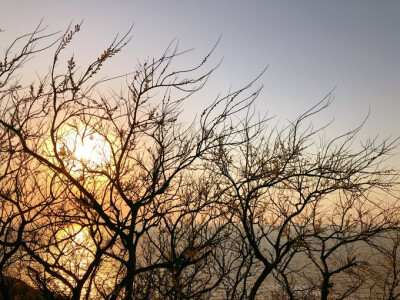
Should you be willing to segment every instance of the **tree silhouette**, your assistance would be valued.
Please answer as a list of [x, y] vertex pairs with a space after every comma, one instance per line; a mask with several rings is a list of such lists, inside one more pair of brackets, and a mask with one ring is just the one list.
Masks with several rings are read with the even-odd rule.
[[[384, 198], [375, 196], [375, 191], [390, 192], [396, 182], [396, 171], [384, 168], [382, 162], [397, 146], [397, 140], [386, 140], [381, 143], [369, 142], [359, 147], [352, 147], [358, 129], [333, 139], [324, 145], [317, 145], [318, 134], [325, 128], [304, 127], [310, 118], [330, 105], [330, 95], [284, 128], [271, 127], [269, 118], [255, 119], [254, 102], [262, 88], [252, 88], [258, 77], [242, 88], [217, 97], [190, 125], [181, 121], [182, 105], [202, 89], [217, 66], [208, 67], [208, 60], [215, 47], [197, 65], [184, 69], [174, 69], [174, 60], [189, 51], [180, 52], [173, 42], [158, 59], [148, 59], [139, 63], [131, 76], [125, 77], [126, 89], [106, 92], [102, 87], [108, 80], [97, 77], [103, 65], [126, 46], [130, 32], [114, 40], [87, 68], [77, 68], [74, 56], [64, 62], [61, 55], [81, 29], [79, 24], [60, 35], [44, 34], [40, 25], [31, 34], [15, 39], [0, 61], [0, 161], [1, 235], [0, 285], [4, 299], [12, 299], [5, 278], [10, 267], [20, 265], [21, 274], [47, 298], [90, 299], [203, 299], [214, 296], [229, 299], [255, 299], [262, 284], [274, 274], [285, 277], [292, 261], [301, 253], [306, 253], [324, 277], [320, 298], [327, 299], [333, 274], [352, 268], [357, 262], [351, 258], [334, 270], [320, 266], [313, 257], [330, 258], [330, 254], [343, 245], [370, 239], [374, 235], [397, 227], [396, 212], [383, 205]], [[49, 51], [55, 47], [49, 74], [28, 85], [19, 77], [26, 61], [36, 52]]]

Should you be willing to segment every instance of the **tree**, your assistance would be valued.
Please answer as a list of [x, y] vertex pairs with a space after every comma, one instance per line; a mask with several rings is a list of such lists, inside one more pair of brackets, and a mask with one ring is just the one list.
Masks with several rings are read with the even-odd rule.
[[[168, 48], [161, 58], [139, 64], [126, 93], [106, 95], [94, 90], [103, 83], [93, 78], [107, 60], [122, 49], [128, 39], [128, 34], [115, 41], [79, 75], [72, 56], [66, 64], [66, 73], [59, 73], [61, 54], [81, 27], [77, 24], [72, 30], [68, 29], [60, 38], [52, 62], [50, 73], [39, 81], [26, 87], [13, 80], [14, 73], [22, 67], [24, 59], [35, 53], [34, 44], [46, 36], [37, 36], [42, 32], [39, 28], [26, 37], [27, 41], [19, 55], [9, 58], [7, 50], [2, 65], [1, 104], [3, 113], [0, 123], [4, 132], [16, 141], [15, 150], [30, 158], [24, 176], [37, 179], [38, 194], [33, 197], [18, 189], [27, 205], [44, 204], [40, 216], [30, 227], [29, 235], [17, 244], [36, 263], [29, 266], [30, 273], [43, 289], [75, 299], [91, 297], [91, 287], [95, 287], [96, 293], [106, 298], [138, 298], [159, 297], [168, 293], [175, 299], [199, 297], [211, 291], [222, 280], [212, 272], [224, 275], [227, 271], [216, 268], [210, 261], [220, 258], [215, 254], [227, 238], [222, 220], [223, 210], [216, 209], [221, 194], [206, 172], [202, 175], [197, 163], [202, 156], [219, 145], [217, 129], [222, 131], [227, 117], [246, 108], [248, 104], [243, 100], [228, 103], [218, 100], [204, 111], [199, 128], [193, 124], [186, 127], [177, 120], [182, 101], [201, 89], [213, 69], [191, 79], [180, 79], [190, 71], [195, 72], [205, 65], [210, 52], [201, 63], [190, 70], [169, 71], [171, 64], [180, 54], [177, 48]], [[226, 114], [210, 117], [217, 106], [223, 106]], [[87, 256], [84, 269], [81, 261], [74, 261], [73, 254], [82, 259], [82, 250]], [[8, 164], [15, 164], [14, 157], [8, 157]], [[114, 273], [106, 269], [112, 265]], [[245, 90], [234, 93], [235, 97]], [[84, 152], [90, 151], [90, 158]], [[85, 244], [88, 238], [91, 246]]]
[[399, 271], [399, 247], [400, 245], [399, 232], [396, 228], [392, 230], [373, 237], [375, 238], [368, 241], [371, 247], [371, 256], [364, 274], [367, 279], [370, 292], [370, 297], [373, 298], [392, 299], [392, 300], [400, 298], [399, 279], [400, 272]]
[[[298, 270], [292, 269], [299, 266], [289, 266], [288, 270], [291, 275], [295, 274], [297, 278], [303, 278], [303, 286], [307, 287], [306, 291], [312, 291], [321, 295], [321, 299], [328, 299], [331, 293], [335, 299], [344, 299], [357, 292], [363, 293], [366, 298], [365, 288], [372, 281], [365, 276], [365, 272], [369, 267], [372, 256], [369, 244], [379, 236], [387, 234], [393, 230], [389, 227], [397, 223], [397, 207], [384, 207], [383, 202], [379, 202], [380, 215], [375, 212], [377, 203], [371, 202], [372, 196], [366, 197], [357, 194], [349, 195], [339, 193], [324, 210], [317, 209], [318, 202], [314, 205], [312, 217], [312, 227], [310, 226], [308, 234], [304, 238], [303, 245], [307, 259], [305, 265]], [[294, 294], [293, 287], [287, 279], [285, 272], [280, 272], [285, 289]], [[383, 262], [382, 258], [377, 260]]]
[[[248, 114], [241, 127], [241, 135], [234, 147], [227, 147], [223, 143], [210, 159], [212, 164], [209, 170], [225, 178], [224, 186], [229, 195], [229, 206], [233, 219], [240, 223], [247, 242], [255, 257], [263, 267], [250, 291], [249, 298], [254, 300], [261, 285], [272, 272], [280, 268], [281, 264], [287, 265], [302, 246], [309, 250], [315, 237], [322, 243], [321, 255], [322, 263], [326, 266], [321, 269], [324, 279], [321, 289], [321, 299], [327, 299], [329, 292], [329, 278], [334, 274], [349, 268], [355, 263], [352, 259], [333, 271], [328, 271], [325, 260], [340, 247], [372, 235], [382, 230], [397, 226], [398, 211], [385, 208], [383, 196], [373, 197], [376, 191], [387, 193], [396, 185], [397, 171], [383, 168], [381, 162], [397, 145], [397, 140], [378, 143], [371, 141], [363, 145], [357, 150], [351, 148], [359, 128], [331, 140], [325, 145], [315, 144], [315, 137], [321, 129], [314, 129], [310, 126], [301, 129], [305, 121], [328, 106], [330, 102], [330, 95], [325, 99], [299, 117], [285, 128], [268, 130], [264, 128], [268, 119], [252, 122], [253, 114]], [[334, 213], [325, 214], [318, 212], [320, 208]], [[333, 248], [329, 249], [325, 243], [333, 243]], [[312, 250], [308, 255], [313, 259]]]
[[[261, 89], [252, 87], [258, 78], [238, 90], [216, 98], [191, 125], [180, 121], [182, 103], [201, 90], [216, 67], [204, 70], [215, 47], [193, 68], [173, 69], [174, 60], [188, 51], [179, 52], [176, 44], [171, 44], [160, 58], [140, 62], [130, 77], [126, 77], [126, 90], [106, 92], [101, 87], [108, 79], [96, 79], [103, 66], [129, 42], [129, 33], [113, 41], [100, 56], [85, 68], [77, 68], [74, 56], [64, 62], [61, 55], [69, 47], [80, 28], [79, 24], [59, 36], [44, 34], [40, 25], [31, 34], [15, 39], [0, 61], [1, 199], [1, 266], [21, 264], [26, 278], [39, 289], [44, 297], [78, 299], [200, 299], [223, 294], [228, 299], [255, 299], [261, 285], [274, 271], [284, 274], [292, 259], [302, 251], [320, 251], [311, 243], [322, 234], [318, 229], [319, 207], [336, 207], [333, 199], [340, 194], [355, 200], [348, 209], [355, 212], [362, 201], [372, 203], [373, 209], [361, 212], [355, 227], [360, 237], [373, 235], [375, 229], [367, 226], [365, 220], [381, 214], [381, 198], [371, 198], [368, 193], [379, 189], [388, 191], [394, 183], [396, 173], [382, 168], [379, 159], [386, 158], [397, 145], [397, 140], [366, 144], [360, 151], [350, 148], [356, 131], [340, 136], [315, 154], [315, 137], [322, 129], [302, 128], [307, 120], [330, 104], [329, 96], [283, 129], [269, 129], [270, 119], [253, 119], [254, 103]], [[49, 73], [28, 85], [18, 77], [26, 61], [36, 52], [47, 51], [55, 47]], [[6, 275], [4, 267], [0, 283], [4, 299], [11, 298], [4, 279]], [[380, 224], [382, 230], [397, 225], [387, 216]], [[320, 220], [336, 226], [336, 218]], [[353, 241], [343, 234], [344, 243]]]

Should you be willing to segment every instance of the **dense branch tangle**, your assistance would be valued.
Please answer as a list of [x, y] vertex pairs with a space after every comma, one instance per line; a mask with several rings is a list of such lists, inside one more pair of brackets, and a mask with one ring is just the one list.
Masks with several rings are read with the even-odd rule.
[[[203, 117], [200, 126], [179, 124], [180, 104], [202, 88], [214, 68], [195, 78], [183, 78], [204, 67], [210, 52], [200, 64], [189, 70], [170, 71], [173, 60], [183, 54], [171, 44], [160, 59], [138, 65], [126, 93], [105, 95], [95, 89], [103, 83], [93, 78], [105, 61], [121, 50], [128, 40], [128, 35], [116, 40], [82, 74], [77, 73], [73, 56], [67, 63], [66, 74], [60, 74], [59, 56], [80, 29], [79, 25], [64, 33], [55, 52], [49, 75], [40, 80], [38, 88], [33, 84], [26, 88], [10, 81], [17, 68], [8, 68], [3, 86], [11, 85], [1, 96], [2, 114], [1, 123], [7, 142], [14, 143], [4, 153], [20, 152], [32, 159], [27, 173], [31, 176], [33, 168], [39, 169], [44, 179], [37, 184], [42, 193], [30, 200], [43, 205], [42, 214], [32, 221], [33, 238], [19, 240], [20, 245], [39, 267], [31, 268], [35, 278], [41, 281], [46, 288], [73, 298], [90, 297], [89, 287], [96, 286], [101, 297], [118, 298], [123, 294], [125, 298], [142, 297], [166, 292], [177, 297], [193, 297], [211, 291], [222, 279], [198, 275], [202, 264], [226, 237], [221, 229], [226, 225], [220, 220], [223, 213], [211, 208], [218, 202], [219, 194], [207, 195], [214, 185], [203, 173], [197, 172], [196, 179], [190, 179], [189, 167], [196, 168], [195, 163], [207, 151], [216, 147], [217, 135], [210, 134], [229, 116]], [[89, 251], [89, 258], [83, 271], [78, 264], [65, 264], [68, 245], [63, 245], [70, 240]], [[236, 103], [218, 100], [203, 113], [208, 115], [218, 106], [225, 105], [226, 111], [243, 109], [248, 105], [244, 101]], [[90, 157], [79, 157], [76, 152], [81, 143], [89, 143], [89, 139], [99, 141]], [[145, 278], [162, 274], [158, 287], [145, 288], [151, 283]], [[82, 230], [91, 242], [90, 248], [76, 238]], [[28, 39], [38, 41], [41, 30], [37, 29]], [[12, 156], [3, 158], [11, 165], [17, 164]], [[6, 169], [3, 177], [12, 177], [14, 172]], [[200, 283], [186, 283], [188, 275]], [[102, 159], [90, 161], [94, 154]], [[11, 66], [6, 55], [4, 65]], [[64, 228], [80, 228], [78, 232]], [[64, 232], [63, 241], [60, 241], [60, 232]]]
[[[190, 125], [180, 121], [184, 101], [190, 101], [204, 86], [216, 67], [206, 67], [215, 45], [201, 62], [188, 69], [174, 70], [174, 61], [189, 51], [180, 52], [173, 41], [160, 58], [138, 63], [133, 74], [118, 77], [126, 81], [126, 89], [105, 93], [102, 88], [110, 79], [96, 79], [102, 67], [127, 44], [130, 32], [121, 38], [117, 38], [84, 70], [77, 68], [74, 57], [64, 61], [60, 58], [80, 30], [80, 23], [40, 48], [36, 43], [50, 41], [53, 35], [43, 35], [40, 25], [32, 34], [17, 39], [5, 52], [0, 64], [1, 212], [1, 288], [4, 299], [11, 298], [6, 277], [15, 275], [7, 267], [22, 264], [23, 274], [48, 298], [65, 297], [73, 299], [201, 299], [212, 296], [230, 299], [255, 299], [261, 285], [274, 273], [280, 282], [286, 282], [291, 260], [303, 251], [313, 263], [316, 253], [327, 256], [314, 241], [327, 241], [341, 237], [329, 252], [356, 241], [366, 241], [376, 233], [396, 227], [395, 214], [383, 205], [381, 199], [370, 195], [376, 191], [389, 192], [394, 183], [396, 171], [381, 168], [380, 160], [386, 158], [397, 145], [397, 141], [386, 141], [381, 144], [369, 143], [360, 148], [352, 147], [358, 128], [319, 147], [323, 150], [315, 152], [315, 140], [324, 129], [303, 128], [310, 118], [330, 105], [330, 95], [284, 128], [270, 128], [271, 119], [254, 119], [254, 102], [261, 90], [252, 88], [258, 77], [242, 88], [217, 97]], [[32, 54], [56, 47], [48, 75], [26, 86], [17, 74]], [[323, 299], [328, 296], [332, 275], [357, 265], [351, 256], [348, 263], [331, 272], [325, 260], [321, 293]], [[287, 295], [296, 295], [290, 286], [286, 286]], [[23, 42], [22, 48], [16, 51], [18, 42]]]

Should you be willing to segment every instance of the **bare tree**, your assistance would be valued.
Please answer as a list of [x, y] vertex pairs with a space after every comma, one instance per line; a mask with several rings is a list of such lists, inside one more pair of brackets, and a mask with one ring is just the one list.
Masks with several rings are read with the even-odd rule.
[[399, 299], [400, 295], [399, 284], [399, 248], [400, 242], [398, 228], [390, 231], [384, 232], [376, 236], [368, 242], [371, 248], [371, 257], [368, 263], [365, 274], [370, 292], [369, 296], [372, 300], [374, 298], [389, 299]]
[[[200, 298], [212, 291], [228, 273], [225, 265], [212, 262], [220, 260], [218, 252], [228, 238], [224, 229], [227, 223], [226, 212], [218, 207], [225, 196], [211, 180], [212, 175], [198, 163], [204, 155], [221, 145], [220, 132], [224, 132], [227, 119], [250, 106], [241, 96], [251, 85], [230, 95], [231, 101], [218, 99], [204, 111], [198, 124], [185, 124], [178, 121], [182, 102], [201, 89], [214, 68], [191, 78], [185, 78], [203, 69], [211, 52], [197, 65], [190, 69], [170, 70], [174, 59], [183, 54], [172, 44], [157, 60], [148, 60], [138, 65], [125, 91], [105, 94], [98, 88], [106, 81], [95, 79], [103, 64], [122, 49], [129, 39], [128, 34], [114, 41], [95, 61], [82, 71], [78, 72], [73, 55], [64, 65], [59, 56], [69, 45], [81, 26], [77, 25], [64, 33], [58, 41], [49, 74], [35, 83], [25, 86], [13, 80], [25, 61], [36, 51], [34, 47], [41, 29], [27, 36], [21, 54], [9, 59], [7, 51], [2, 64], [1, 125], [6, 138], [11, 135], [18, 145], [17, 150], [33, 162], [23, 175], [38, 181], [38, 193], [30, 200], [36, 203], [46, 203], [38, 219], [32, 223], [29, 236], [18, 241], [23, 250], [35, 262], [28, 265], [29, 273], [43, 291], [75, 299], [92, 297], [92, 289], [103, 298], [147, 299], [167, 294], [174, 299]], [[23, 202], [31, 195], [18, 188]], [[221, 107], [223, 114], [213, 113]], [[107, 275], [107, 284], [102, 278]]]
[[[395, 185], [396, 171], [382, 167], [381, 160], [386, 158], [397, 145], [397, 140], [389, 141], [385, 140], [381, 143], [369, 142], [359, 147], [352, 147], [358, 129], [338, 137], [323, 145], [317, 145], [318, 132], [325, 128], [315, 130], [310, 126], [303, 129], [306, 121], [315, 114], [326, 108], [331, 101], [329, 96], [284, 128], [266, 130], [267, 120], [252, 122], [253, 115], [250, 110], [242, 125], [242, 134], [235, 147], [222, 145], [210, 159], [213, 163], [211, 169], [225, 178], [225, 185], [231, 196], [231, 200], [228, 204], [235, 219], [240, 222], [247, 242], [254, 252], [255, 257], [263, 266], [252, 287], [249, 298], [254, 300], [261, 285], [268, 276], [296, 253], [298, 248], [310, 234], [310, 228], [331, 224], [335, 228], [331, 236], [321, 237], [320, 242], [335, 240], [339, 229], [342, 242], [335, 242], [332, 250], [323, 249], [322, 258], [326, 258], [343, 244], [347, 244], [372, 234], [382, 227], [390, 227], [396, 225], [396, 217], [389, 218], [382, 197], [375, 197], [371, 194], [374, 190], [387, 192]], [[321, 291], [323, 300], [328, 296], [329, 278], [332, 274], [351, 267], [355, 262], [351, 260], [331, 273], [326, 269], [326, 280]], [[343, 210], [339, 214], [316, 220], [314, 210], [316, 205], [332, 211], [338, 207]], [[348, 201], [341, 206], [329, 200], [339, 194], [343, 194], [339, 201]], [[349, 233], [349, 222], [357, 228], [355, 236]]]
[[[26, 125], [26, 119], [20, 118], [28, 109], [34, 119], [36, 113], [30, 104], [28, 98], [39, 99], [42, 95], [42, 82], [39, 83], [39, 91], [34, 91], [32, 86], [23, 88], [16, 73], [32, 55], [49, 48], [55, 43], [50, 41], [54, 34], [43, 34], [40, 24], [32, 33], [19, 37], [8, 47], [4, 49], [4, 53], [0, 60], [0, 118], [1, 122], [0, 133], [0, 211], [1, 215], [0, 224], [0, 285], [3, 299], [13, 299], [6, 282], [8, 276], [18, 277], [20, 267], [25, 255], [20, 251], [23, 243], [30, 235], [35, 223], [41, 219], [44, 208], [51, 204], [46, 200], [40, 202], [36, 200], [41, 196], [42, 178], [33, 157], [26, 153], [21, 146], [19, 136], [9, 128], [15, 126], [23, 129]], [[8, 120], [9, 124], [4, 123], [3, 120]]]

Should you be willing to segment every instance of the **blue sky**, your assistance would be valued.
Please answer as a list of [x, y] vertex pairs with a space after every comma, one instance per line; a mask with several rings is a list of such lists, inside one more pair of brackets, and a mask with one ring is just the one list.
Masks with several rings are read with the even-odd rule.
[[[201, 98], [189, 108], [194, 111], [203, 108], [220, 92], [226, 92], [230, 87], [239, 88], [255, 77], [268, 65], [268, 71], [260, 78], [259, 85], [264, 84], [264, 89], [257, 102], [257, 108], [262, 114], [267, 112], [283, 122], [294, 118], [321, 99], [334, 88], [335, 99], [330, 108], [314, 121], [319, 125], [335, 116], [335, 121], [326, 134], [333, 135], [352, 129], [361, 123], [370, 109], [371, 114], [359, 138], [396, 136], [400, 135], [400, 8], [400, 1], [254, 1], [212, 0], [191, 1], [18, 1], [0, 0], [1, 21], [0, 26], [4, 31], [0, 36], [0, 47], [4, 47], [12, 38], [30, 31], [43, 18], [50, 31], [64, 30], [70, 22], [77, 23], [84, 19], [82, 30], [70, 49], [82, 64], [97, 57], [117, 33], [124, 34], [134, 22], [132, 41], [120, 55], [111, 61], [104, 72], [110, 76], [131, 72], [138, 59], [159, 56], [173, 38], [179, 39], [181, 49], [196, 48], [182, 63], [189, 65], [200, 59], [213, 45], [218, 38], [222, 37], [212, 62], [216, 62], [224, 56], [223, 63], [211, 79]], [[48, 56], [38, 56], [29, 68], [40, 69], [50, 64]]]

